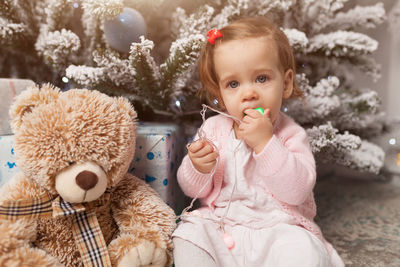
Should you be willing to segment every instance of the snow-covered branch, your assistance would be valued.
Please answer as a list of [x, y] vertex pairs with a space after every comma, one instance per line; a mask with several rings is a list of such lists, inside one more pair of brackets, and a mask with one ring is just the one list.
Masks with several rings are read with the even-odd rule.
[[309, 46], [307, 50], [308, 53], [321, 53], [326, 56], [345, 57], [354, 57], [362, 55], [369, 54], [376, 50], [378, 46], [378, 42], [370, 37], [364, 34], [356, 32], [342, 31], [338, 31], [325, 34], [319, 34], [314, 36], [310, 39]]
[[324, 30], [334, 29], [339, 30], [350, 30], [359, 27], [370, 28], [374, 28], [384, 22], [386, 19], [385, 9], [384, 8], [383, 3], [379, 2], [372, 6], [357, 6], [351, 9], [346, 12], [339, 12], [334, 16], [326, 20], [324, 24], [315, 24], [314, 29], [319, 31]]
[[102, 20], [105, 19], [112, 19], [114, 18], [121, 13], [124, 7], [124, 5], [123, 0], [82, 0], [82, 7], [89, 13]]
[[61, 31], [48, 32], [48, 33], [40, 35], [35, 45], [35, 48], [40, 56], [42, 56], [46, 62], [56, 68], [65, 68], [69, 58], [80, 49], [80, 39], [76, 34], [69, 30], [62, 29]]
[[104, 68], [81, 66], [70, 65], [66, 70], [66, 77], [72, 79], [78, 83], [78, 84], [82, 85], [87, 88], [91, 88], [96, 85], [99, 84], [104, 81], [105, 73]]

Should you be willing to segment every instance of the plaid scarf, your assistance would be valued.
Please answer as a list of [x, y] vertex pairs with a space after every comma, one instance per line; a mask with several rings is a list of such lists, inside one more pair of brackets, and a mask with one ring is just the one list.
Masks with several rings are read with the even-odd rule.
[[108, 202], [110, 198], [110, 192], [107, 190], [99, 199], [85, 204], [79, 203], [72, 203], [66, 202], [59, 196], [52, 199], [49, 195], [45, 194], [39, 197], [27, 200], [7, 201], [3, 202], [0, 206], [0, 218], [10, 220], [15, 220], [21, 218], [31, 218], [48, 217], [52, 216], [54, 218], [61, 216], [68, 216], [73, 215], [75, 218], [73, 225], [72, 230], [76, 245], [80, 253], [82, 260], [84, 266], [96, 267], [111, 266], [111, 262], [108, 253], [107, 246], [100, 228], [95, 212], [93, 208], [101, 206]]

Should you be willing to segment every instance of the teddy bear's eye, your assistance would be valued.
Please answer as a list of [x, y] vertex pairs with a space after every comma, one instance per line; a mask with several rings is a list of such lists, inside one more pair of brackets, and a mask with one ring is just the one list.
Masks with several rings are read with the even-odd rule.
[[70, 166], [74, 164], [76, 162], [71, 161], [69, 162], [68, 163], [69, 167]]

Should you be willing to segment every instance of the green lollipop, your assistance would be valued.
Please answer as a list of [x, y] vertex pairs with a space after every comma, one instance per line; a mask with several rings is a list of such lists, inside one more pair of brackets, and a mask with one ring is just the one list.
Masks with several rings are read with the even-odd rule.
[[[264, 109], [261, 107], [257, 107], [259, 108], [254, 108], [254, 110], [256, 110], [262, 114], [264, 114]], [[243, 116], [246, 116], [245, 112], [244, 114], [243, 112]]]
[[264, 109], [260, 107], [256, 108], [253, 109], [256, 110], [260, 112], [262, 114], [264, 114]]

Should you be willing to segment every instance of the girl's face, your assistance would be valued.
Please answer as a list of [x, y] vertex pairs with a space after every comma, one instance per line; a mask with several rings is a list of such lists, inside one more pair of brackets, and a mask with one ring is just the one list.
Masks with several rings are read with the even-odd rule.
[[261, 107], [265, 110], [270, 108], [271, 122], [275, 121], [279, 113], [283, 99], [290, 97], [293, 89], [293, 71], [289, 70], [283, 73], [277, 51], [275, 42], [266, 37], [250, 38], [229, 41], [216, 45], [214, 53], [214, 66], [218, 78], [218, 82], [223, 104], [229, 114], [242, 120], [244, 110]]

